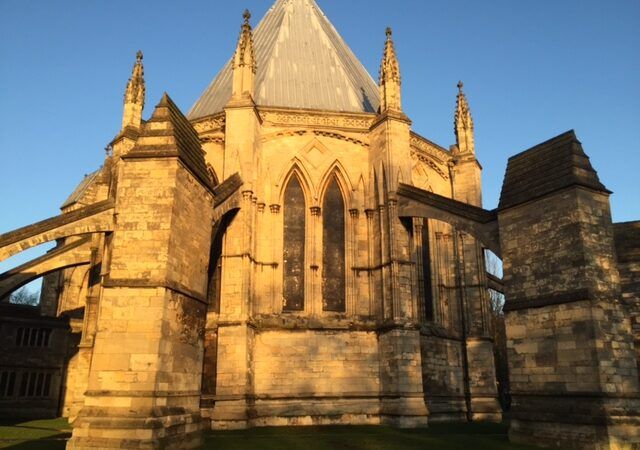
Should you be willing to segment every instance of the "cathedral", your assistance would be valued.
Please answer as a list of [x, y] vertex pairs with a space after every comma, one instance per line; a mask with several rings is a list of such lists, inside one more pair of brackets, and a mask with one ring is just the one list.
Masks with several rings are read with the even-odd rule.
[[[527, 344], [527, 339], [547, 338], [567, 326], [567, 307], [596, 308], [595, 291], [577, 285], [599, 274], [618, 287], [621, 280], [607, 268], [617, 266], [611, 230], [605, 257], [577, 258], [575, 264], [603, 264], [604, 269], [584, 279], [578, 274], [554, 285], [573, 290], [562, 298], [544, 291], [550, 283], [537, 283], [561, 252], [550, 234], [536, 234], [541, 220], [556, 220], [552, 214], [529, 225], [514, 212], [573, 188], [582, 196], [573, 207], [600, 209], [594, 217], [606, 217], [609, 192], [600, 182], [572, 131], [510, 159], [499, 210], [482, 210], [481, 166], [475, 154], [473, 118], [461, 82], [453, 104], [453, 145], [444, 147], [412, 131], [412, 120], [403, 112], [401, 72], [391, 28], [380, 38], [382, 57], [377, 81], [370, 76], [314, 0], [277, 0], [254, 30], [249, 12], [245, 12], [236, 49], [229, 49], [230, 59], [186, 114], [166, 93], [143, 119], [146, 98], [142, 52], [138, 52], [126, 89], [121, 130], [109, 145], [103, 167], [86, 177], [62, 205], [62, 215], [0, 236], [0, 260], [40, 243], [57, 240], [57, 247], [29, 267], [28, 274], [44, 277], [40, 311], [45, 316], [69, 321], [68, 361], [49, 381], [51, 391], [60, 391], [60, 411], [75, 427], [67, 448], [195, 448], [202, 443], [202, 430], [292, 425], [360, 424], [420, 427], [438, 421], [502, 421], [496, 381], [489, 288], [503, 290], [503, 282], [486, 273], [485, 250], [491, 250], [504, 258], [510, 347], [510, 367], [515, 385], [512, 437], [523, 442], [558, 443], [578, 419], [564, 428], [540, 417], [540, 411], [562, 406], [562, 400], [526, 397], [550, 390], [602, 392], [603, 386], [572, 388], [565, 372], [552, 379], [561, 363], [540, 357], [544, 343]], [[612, 306], [605, 320], [611, 321], [608, 337], [584, 335], [614, 348], [620, 387], [621, 408], [637, 422], [637, 358], [629, 315]], [[599, 425], [612, 440], [640, 435], [635, 426]], [[580, 346], [582, 327], [554, 339]], [[0, 279], [0, 296], [26, 280]], [[553, 246], [533, 256], [523, 240]], [[600, 353], [583, 364], [596, 371], [605, 366]], [[629, 302], [640, 312], [637, 292], [622, 286]], [[628, 279], [635, 279], [638, 258], [632, 253]], [[632, 225], [619, 232], [638, 237], [640, 228]], [[537, 155], [552, 152], [551, 160], [536, 160]], [[586, 396], [583, 407], [599, 409]], [[543, 308], [553, 311], [530, 319]]]

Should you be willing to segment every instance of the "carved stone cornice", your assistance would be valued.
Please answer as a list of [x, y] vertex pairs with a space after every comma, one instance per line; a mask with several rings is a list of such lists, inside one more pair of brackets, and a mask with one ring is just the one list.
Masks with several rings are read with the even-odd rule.
[[412, 132], [410, 140], [411, 150], [411, 157], [418, 160], [432, 168], [437, 173], [445, 180], [449, 179], [449, 175], [446, 167], [453, 157], [450, 153], [436, 144], [417, 134]]
[[340, 113], [320, 111], [272, 108], [259, 108], [259, 112], [264, 124], [284, 126], [302, 126], [320, 128], [328, 128], [348, 131], [367, 132], [375, 119], [375, 115], [363, 113]]
[[224, 136], [217, 136], [208, 135], [204, 136], [200, 136], [200, 142], [204, 144], [205, 143], [209, 143], [224, 144], [225, 140]]
[[192, 122], [192, 125], [198, 134], [202, 134], [211, 132], [216, 131], [222, 131], [225, 125], [226, 117], [224, 112], [212, 116], [208, 116], [204, 118], [201, 118], [196, 121]]
[[427, 155], [413, 148], [411, 150], [411, 158], [418, 160], [427, 165], [431, 168], [439, 175], [444, 179], [447, 180], [449, 179], [449, 175], [443, 169], [442, 165], [435, 162], [430, 155]]
[[295, 130], [285, 130], [278, 132], [265, 135], [261, 139], [262, 143], [285, 137], [306, 136], [306, 135], [340, 140], [352, 143], [359, 146], [366, 147], [371, 146], [368, 142], [336, 132], [320, 130], [297, 129]]

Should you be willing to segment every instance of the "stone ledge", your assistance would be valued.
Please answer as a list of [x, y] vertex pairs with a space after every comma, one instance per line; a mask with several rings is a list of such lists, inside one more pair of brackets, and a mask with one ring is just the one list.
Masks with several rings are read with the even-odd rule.
[[504, 311], [507, 312], [523, 310], [533, 308], [539, 308], [547, 306], [564, 304], [582, 301], [589, 301], [594, 297], [589, 289], [581, 289], [552, 295], [540, 295], [535, 297], [525, 298], [508, 299], [505, 303], [504, 307]]

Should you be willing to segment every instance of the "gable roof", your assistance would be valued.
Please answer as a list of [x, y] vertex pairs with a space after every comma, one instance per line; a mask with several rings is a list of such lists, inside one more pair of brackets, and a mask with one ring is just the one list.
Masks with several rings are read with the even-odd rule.
[[168, 95], [165, 92], [160, 102], [156, 107], [150, 119], [145, 123], [133, 149], [122, 157], [125, 159], [156, 157], [168, 157], [177, 156], [205, 186], [212, 190], [213, 186], [212, 181], [209, 177], [204, 155], [197, 132]]
[[[255, 82], [255, 99], [256, 105], [347, 112], [359, 112], [374, 113], [378, 110], [380, 101], [377, 84], [353, 53], [314, 0], [277, 0], [254, 31], [254, 42], [257, 67]], [[192, 120], [220, 112], [229, 101], [232, 90], [233, 66], [230, 60], [190, 110], [187, 117]]]
[[535, 146], [530, 149], [509, 158], [498, 209], [506, 209], [528, 201], [557, 191], [564, 188], [577, 185], [604, 192], [610, 193], [600, 181], [597, 173], [592, 166], [573, 130], [571, 130]]

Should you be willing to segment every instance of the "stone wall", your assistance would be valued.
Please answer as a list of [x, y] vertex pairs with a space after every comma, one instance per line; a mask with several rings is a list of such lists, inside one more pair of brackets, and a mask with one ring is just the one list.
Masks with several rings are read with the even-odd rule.
[[640, 221], [633, 222], [619, 223], [614, 224], [614, 236], [622, 296], [622, 300], [629, 310], [632, 329], [634, 335], [635, 345], [638, 363], [638, 370], [640, 374]]
[[294, 396], [328, 396], [377, 395], [379, 388], [379, 362], [377, 338], [375, 332], [289, 331], [266, 331], [257, 333], [255, 340], [254, 361], [256, 395], [267, 395], [280, 396], [290, 394]]
[[511, 438], [517, 441], [530, 442], [553, 446], [573, 445], [577, 448], [613, 448], [621, 442], [640, 440], [637, 426], [638, 390], [638, 377], [629, 320], [620, 300], [608, 200], [607, 194], [572, 186], [537, 201], [510, 208], [499, 215], [507, 300], [506, 327], [512, 399], [512, 415]]
[[41, 317], [38, 308], [27, 306], [2, 303], [0, 307], [0, 418], [5, 419], [28, 418], [37, 419], [58, 417], [60, 413], [59, 409], [61, 388], [64, 379], [66, 362], [70, 336], [68, 320], [48, 317]]
[[253, 361], [256, 425], [352, 423], [375, 423], [379, 410], [379, 358], [376, 332], [322, 331], [274, 331], [260, 331], [255, 335]]
[[430, 335], [421, 335], [422, 374], [424, 395], [429, 412], [429, 421], [464, 420], [466, 411], [464, 379], [462, 353], [462, 346], [460, 340]]

